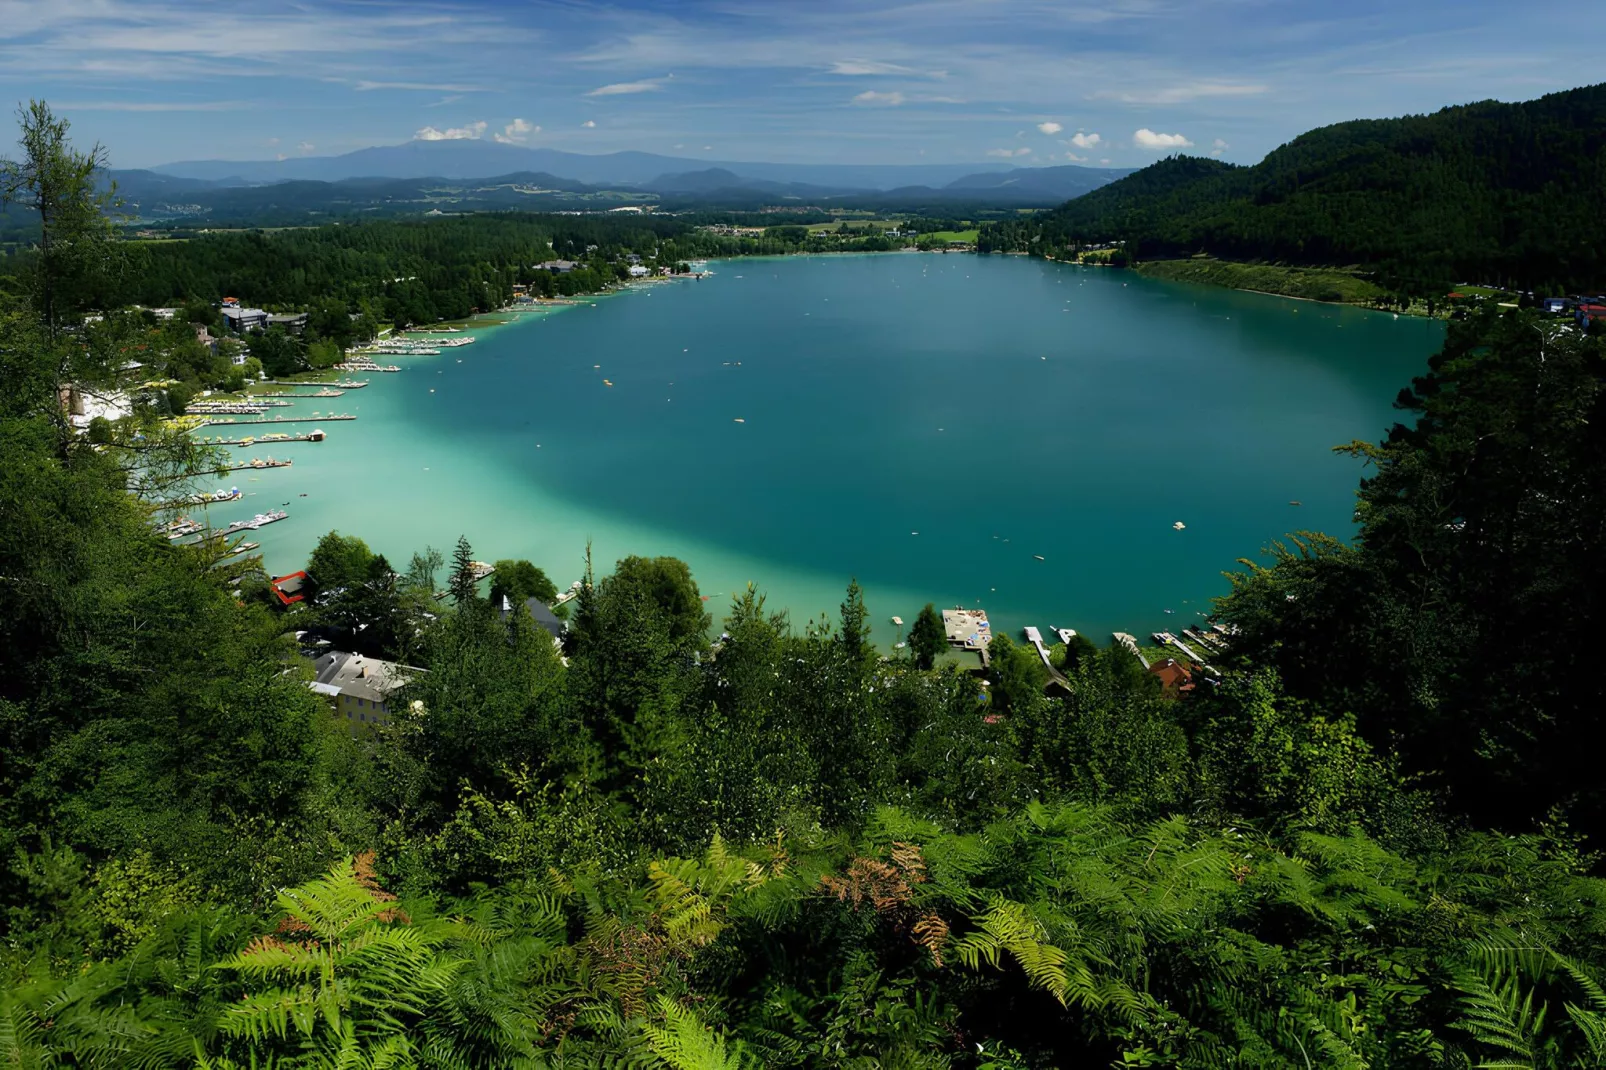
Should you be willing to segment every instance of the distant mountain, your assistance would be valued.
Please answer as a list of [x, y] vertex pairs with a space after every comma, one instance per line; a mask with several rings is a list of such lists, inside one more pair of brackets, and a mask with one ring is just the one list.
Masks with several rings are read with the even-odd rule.
[[167, 176], [244, 184], [296, 180], [339, 181], [357, 177], [414, 178], [429, 176], [457, 179], [522, 171], [550, 173], [593, 185], [644, 185], [661, 176], [723, 168], [744, 179], [807, 184], [836, 189], [882, 189], [919, 185], [939, 187], [977, 172], [977, 165], [957, 164], [887, 165], [763, 163], [697, 160], [634, 151], [591, 155], [544, 148], [530, 148], [481, 140], [412, 141], [401, 145], [364, 149], [339, 156], [294, 158], [280, 161], [187, 161], [150, 169]]
[[705, 199], [750, 200], [753, 193], [774, 199], [828, 200], [836, 197], [877, 191], [825, 186], [796, 182], [785, 182], [741, 176], [725, 168], [712, 168], [698, 171], [662, 175], [641, 187], [652, 192], [669, 195], [692, 195]]
[[1133, 173], [1133, 169], [1093, 168], [1076, 165], [1021, 168], [999, 172], [986, 172], [964, 176], [944, 186], [945, 191], [985, 192], [1004, 195], [1017, 194], [1023, 200], [1041, 201], [1047, 197], [1057, 202], [1076, 198]]
[[524, 172], [467, 180], [436, 177], [417, 179], [362, 178], [333, 182], [293, 180], [253, 185], [231, 185], [155, 175], [156, 182], [147, 179], [148, 172], [112, 171], [125, 210], [144, 220], [191, 218], [260, 226], [304, 222], [324, 217], [421, 215], [431, 211], [452, 212], [511, 210], [546, 211], [616, 207], [622, 204], [650, 203], [656, 198], [644, 192], [612, 191], [544, 173]]
[[1059, 249], [1078, 242], [1124, 240], [1135, 255], [1150, 259], [1200, 253], [1311, 265], [1360, 265], [1376, 269], [1387, 283], [1405, 290], [1481, 280], [1523, 288], [1593, 289], [1606, 285], [1606, 216], [1601, 212], [1606, 179], [1606, 84], [1516, 103], [1482, 102], [1404, 118], [1347, 122], [1313, 130], [1284, 145], [1250, 168], [1205, 159], [1175, 156], [1070, 202], [1049, 215], [988, 227], [981, 246], [993, 249]]

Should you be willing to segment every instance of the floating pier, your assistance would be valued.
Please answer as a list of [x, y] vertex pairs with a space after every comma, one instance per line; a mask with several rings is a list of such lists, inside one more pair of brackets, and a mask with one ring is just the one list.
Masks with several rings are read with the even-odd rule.
[[1045, 645], [1041, 634], [1038, 628], [1029, 626], [1024, 629], [1024, 635], [1028, 642], [1034, 647], [1052, 682], [1069, 687], [1068, 681], [1056, 666], [1052, 662], [1049, 650]]
[[257, 470], [291, 466], [294, 462], [288, 459], [278, 460], [269, 457], [266, 461], [255, 459], [246, 463], [228, 466], [224, 470], [228, 471]]
[[[282, 510], [271, 510], [266, 513], [259, 513], [249, 520], [237, 521], [222, 529], [206, 529], [199, 536], [181, 545], [197, 545], [210, 539], [223, 538], [244, 530], [257, 530], [269, 524], [287, 519], [288, 513]], [[169, 539], [176, 538], [172, 534]]]
[[235, 426], [311, 422], [350, 421], [356, 419], [356, 415], [344, 414], [317, 415], [294, 417], [276, 417], [256, 419], [232, 420], [214, 420], [204, 421], [200, 426]]
[[322, 442], [326, 437], [326, 432], [319, 429], [301, 435], [286, 435], [282, 437], [249, 437], [234, 439], [219, 438], [202, 440], [203, 445], [230, 445], [242, 447], [254, 445], [273, 445], [292, 442]]

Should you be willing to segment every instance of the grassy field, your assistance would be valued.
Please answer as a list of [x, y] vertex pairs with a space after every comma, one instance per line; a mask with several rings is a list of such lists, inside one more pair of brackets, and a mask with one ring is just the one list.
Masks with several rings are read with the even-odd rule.
[[1137, 270], [1147, 276], [1177, 281], [1201, 283], [1321, 301], [1367, 304], [1386, 292], [1357, 271], [1341, 268], [1300, 268], [1274, 264], [1233, 262], [1200, 257], [1184, 260], [1151, 261], [1138, 265]]
[[920, 239], [939, 243], [946, 242], [954, 242], [975, 243], [979, 235], [979, 227], [965, 230], [953, 231], [941, 231], [921, 235]]

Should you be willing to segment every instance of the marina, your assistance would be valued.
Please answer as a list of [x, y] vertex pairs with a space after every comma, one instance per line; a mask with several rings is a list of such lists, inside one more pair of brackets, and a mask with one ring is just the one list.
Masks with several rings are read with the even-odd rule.
[[[271, 510], [264, 513], [259, 513], [248, 520], [236, 521], [222, 529], [209, 529], [204, 525], [196, 525], [184, 534], [189, 535], [193, 532], [200, 533], [179, 545], [196, 545], [209, 539], [224, 538], [244, 530], [258, 530], [269, 525], [288, 518], [288, 513], [282, 510]], [[184, 535], [169, 534], [170, 539], [184, 538]]]
[[313, 415], [297, 417], [280, 417], [234, 420], [205, 420], [198, 426], [207, 427], [219, 427], [316, 422], [350, 421], [358, 418], [353, 414], [330, 414], [328, 415]]
[[220, 437], [202, 440], [211, 445], [230, 445], [240, 447], [262, 444], [275, 444], [297, 442], [323, 442], [328, 435], [323, 430], [318, 429], [301, 435], [267, 435], [232, 439]]
[[265, 459], [254, 459], [245, 463], [228, 466], [223, 470], [228, 471], [259, 470], [291, 466], [294, 462], [287, 459], [277, 460], [270, 457]]

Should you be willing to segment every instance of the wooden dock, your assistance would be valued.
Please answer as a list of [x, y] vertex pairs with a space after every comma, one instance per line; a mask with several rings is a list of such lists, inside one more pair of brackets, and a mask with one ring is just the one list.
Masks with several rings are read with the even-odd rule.
[[1145, 670], [1150, 669], [1150, 663], [1143, 655], [1137, 643], [1136, 637], [1128, 633], [1116, 632], [1111, 635], [1115, 641], [1130, 651], [1139, 661]]
[[1035, 649], [1050, 677], [1051, 681], [1068, 688], [1069, 684], [1068, 680], [1052, 662], [1049, 650], [1045, 645], [1041, 634], [1038, 628], [1029, 626], [1024, 629], [1025, 638]]
[[317, 415], [294, 417], [281, 417], [235, 420], [204, 420], [199, 426], [205, 427], [214, 426], [236, 426], [312, 422], [350, 421], [357, 419], [355, 415], [342, 414], [338, 415]]
[[1207, 664], [1206, 660], [1198, 655], [1173, 634], [1169, 632], [1158, 632], [1153, 634], [1152, 638], [1162, 645], [1172, 646], [1191, 660], [1202, 666]]
[[249, 462], [241, 464], [226, 466], [223, 471], [264, 470], [290, 466], [294, 463], [289, 459], [284, 460], [271, 460], [261, 463], [253, 463]]
[[258, 438], [220, 439], [202, 440], [202, 445], [227, 445], [240, 446], [259, 445], [265, 447], [284, 443], [299, 442], [322, 442], [326, 437], [326, 432], [319, 429], [303, 435], [297, 435], [265, 440]]

